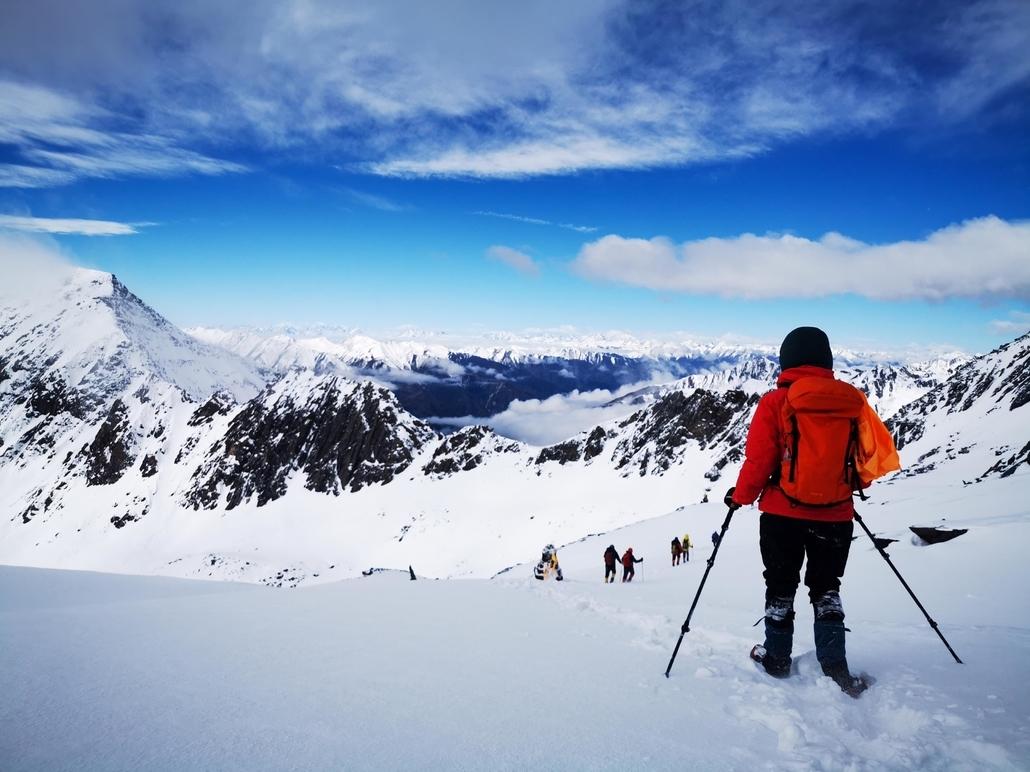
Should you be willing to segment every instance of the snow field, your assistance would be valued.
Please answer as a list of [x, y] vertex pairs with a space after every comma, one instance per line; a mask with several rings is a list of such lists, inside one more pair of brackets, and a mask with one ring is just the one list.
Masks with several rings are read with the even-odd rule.
[[[565, 583], [530, 580], [531, 560], [491, 580], [411, 581], [400, 571], [286, 591], [238, 584], [8, 568], [0, 570], [0, 725], [16, 729], [0, 733], [0, 767], [7, 769], [385, 769], [524, 769], [530, 766], [571, 769], [853, 769], [1009, 770], [1030, 768], [1030, 702], [1024, 689], [1030, 656], [1027, 597], [1013, 590], [1013, 576], [1021, 576], [1027, 521], [1006, 503], [1023, 486], [996, 480], [990, 493], [996, 513], [953, 542], [921, 548], [904, 539], [890, 548], [893, 559], [967, 664], [956, 665], [864, 535], [854, 543], [843, 590], [852, 668], [874, 674], [878, 682], [855, 702], [820, 674], [811, 645], [811, 609], [799, 591], [795, 644], [797, 675], [785, 682], [769, 680], [746, 657], [761, 632], [749, 626], [763, 611], [756, 510], [736, 512], [669, 680], [662, 674], [711, 549], [710, 535], [726, 514], [720, 504], [698, 505], [560, 548]], [[601, 552], [610, 543], [646, 558], [632, 584], [603, 585]], [[901, 502], [882, 513], [871, 503], [864, 508], [869, 527], [899, 536], [913, 513]], [[687, 530], [697, 546], [688, 565], [669, 566], [668, 541]], [[932, 511], [939, 504], [928, 491], [919, 508]]]

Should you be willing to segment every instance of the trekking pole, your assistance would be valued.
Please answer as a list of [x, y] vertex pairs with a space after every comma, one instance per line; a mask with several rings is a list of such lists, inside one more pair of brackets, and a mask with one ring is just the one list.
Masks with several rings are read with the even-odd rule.
[[689, 623], [709, 574], [714, 564], [717, 553], [723, 542], [723, 538], [729, 526], [733, 512], [739, 507], [730, 505], [725, 519], [721, 527], [718, 543], [714, 547], [713, 552], [707, 562], [707, 566], [686, 618], [681, 628], [681, 632], [664, 675], [669, 678], [672, 666], [676, 658], [685, 634], [690, 630]]
[[872, 541], [877, 550], [885, 560], [927, 620], [930, 626], [938, 635], [958, 664], [964, 664], [941, 632], [937, 622], [933, 620], [893, 563], [883, 547], [877, 544], [873, 534], [865, 524], [862, 518], [856, 511], [854, 517]]

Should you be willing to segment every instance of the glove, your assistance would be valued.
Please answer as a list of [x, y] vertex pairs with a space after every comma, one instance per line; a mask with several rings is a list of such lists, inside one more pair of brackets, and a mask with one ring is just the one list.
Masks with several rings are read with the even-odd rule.
[[730, 510], [735, 511], [741, 507], [741, 505], [733, 500], [733, 495], [735, 491], [735, 486], [728, 489], [723, 501]]

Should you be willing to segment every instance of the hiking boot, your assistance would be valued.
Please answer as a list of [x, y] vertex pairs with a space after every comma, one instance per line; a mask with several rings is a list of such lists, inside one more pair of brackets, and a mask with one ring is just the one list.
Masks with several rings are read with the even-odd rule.
[[840, 688], [845, 693], [852, 697], [857, 697], [868, 688], [869, 683], [864, 677], [851, 674], [846, 661], [842, 661], [837, 663], [822, 666], [823, 673], [834, 681]]
[[760, 664], [767, 674], [776, 678], [785, 678], [790, 675], [791, 663], [790, 657], [777, 657], [769, 654], [764, 646], [757, 644], [752, 649], [750, 655], [751, 659]]

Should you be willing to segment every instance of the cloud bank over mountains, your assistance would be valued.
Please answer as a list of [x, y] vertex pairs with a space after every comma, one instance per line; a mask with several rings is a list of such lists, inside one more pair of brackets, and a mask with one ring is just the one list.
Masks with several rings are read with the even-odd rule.
[[1007, 222], [992, 216], [970, 220], [937, 230], [921, 240], [870, 245], [838, 233], [827, 233], [816, 241], [788, 234], [745, 234], [732, 238], [709, 238], [677, 244], [664, 237], [645, 239], [609, 235], [584, 245], [571, 266], [583, 277], [662, 291], [752, 299], [821, 297], [851, 293], [875, 300], [939, 300], [954, 298], [1030, 300], [1030, 221]]
[[0, 165], [0, 186], [47, 187], [87, 177], [237, 173], [250, 168], [241, 157], [254, 148], [307, 159], [317, 155], [349, 169], [390, 176], [524, 177], [590, 170], [664, 167], [754, 155], [780, 142], [806, 136], [880, 130], [929, 116], [937, 123], [958, 124], [987, 110], [1030, 80], [1030, 6], [1020, 0], [882, 5], [873, 10], [858, 2], [700, 2], [677, 4], [599, 0], [557, 4], [536, 0], [515, 4], [389, 0], [368, 4], [289, 0], [234, 2], [100, 0], [91, 4], [42, 0], [7, 5], [0, 31], [0, 140], [17, 150]]

